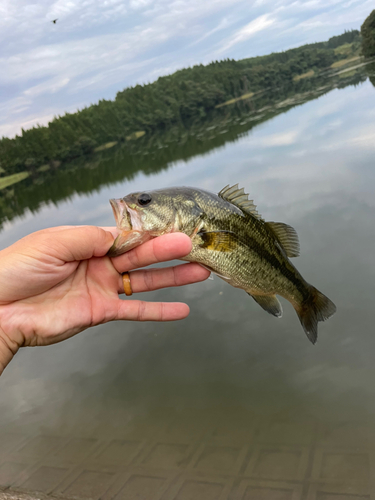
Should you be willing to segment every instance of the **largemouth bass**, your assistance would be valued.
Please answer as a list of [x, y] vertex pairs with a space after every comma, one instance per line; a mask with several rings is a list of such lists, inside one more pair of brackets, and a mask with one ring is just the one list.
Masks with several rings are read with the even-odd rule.
[[258, 213], [255, 205], [238, 185], [231, 187], [227, 186], [217, 194], [194, 188], [180, 187], [143, 192], [132, 193], [121, 199], [110, 200], [120, 234], [116, 239], [109, 252], [110, 257], [119, 255], [150, 239], [166, 233], [183, 232], [192, 239], [192, 250], [185, 260], [199, 263], [233, 286], [244, 290], [267, 312], [277, 317], [282, 317], [282, 307], [276, 295], [280, 295], [289, 301], [296, 311], [306, 335], [313, 344], [317, 341], [317, 323], [328, 318], [337, 310], [333, 302], [311, 285], [307, 283], [288, 258], [299, 256], [299, 243], [296, 231], [289, 225], [277, 222], [265, 222]]

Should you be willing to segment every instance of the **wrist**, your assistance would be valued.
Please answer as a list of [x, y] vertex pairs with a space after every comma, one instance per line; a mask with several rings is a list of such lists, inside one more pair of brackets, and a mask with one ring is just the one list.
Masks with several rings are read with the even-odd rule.
[[0, 324], [0, 376], [4, 370], [13, 358], [17, 352], [19, 348], [18, 344], [3, 330], [1, 326], [1, 321]]

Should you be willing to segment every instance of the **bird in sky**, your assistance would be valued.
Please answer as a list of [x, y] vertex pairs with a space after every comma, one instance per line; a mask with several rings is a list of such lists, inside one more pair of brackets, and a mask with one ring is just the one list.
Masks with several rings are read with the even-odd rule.
[[52, 23], [56, 24], [56, 23], [58, 19], [55, 19], [51, 21]]

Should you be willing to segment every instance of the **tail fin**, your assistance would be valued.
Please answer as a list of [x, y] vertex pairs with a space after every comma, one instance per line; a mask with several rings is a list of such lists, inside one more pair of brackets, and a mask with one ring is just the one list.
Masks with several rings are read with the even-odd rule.
[[303, 328], [309, 340], [314, 344], [317, 342], [317, 333], [318, 322], [326, 320], [335, 313], [336, 307], [333, 302], [311, 285], [310, 291], [310, 295], [308, 299], [304, 301], [300, 307], [295, 308]]

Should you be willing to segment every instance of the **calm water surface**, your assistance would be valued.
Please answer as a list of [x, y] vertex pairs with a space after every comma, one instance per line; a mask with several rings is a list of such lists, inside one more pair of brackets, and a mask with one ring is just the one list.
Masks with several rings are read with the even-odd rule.
[[[304, 277], [336, 302], [337, 312], [327, 323], [320, 323], [318, 343], [313, 347], [304, 334], [292, 306], [283, 299], [284, 316], [279, 320], [267, 314], [245, 292], [232, 288], [218, 278], [182, 288], [163, 290], [141, 296], [149, 300], [179, 300], [188, 302], [192, 314], [182, 322], [162, 324], [113, 323], [89, 330], [66, 342], [51, 347], [22, 349], [0, 379], [0, 484], [91, 498], [217, 499], [232, 498], [369, 500], [374, 476], [375, 426], [375, 332], [374, 324], [375, 172], [375, 89], [369, 80], [359, 85], [338, 89], [291, 109], [239, 135], [238, 139], [184, 160], [165, 161], [165, 169], [150, 175], [139, 172], [133, 178], [97, 188], [88, 194], [76, 194], [55, 204], [47, 203], [3, 225], [0, 243], [2, 249], [30, 232], [53, 225], [68, 224], [114, 225], [109, 199], [131, 192], [177, 185], [195, 186], [218, 192], [224, 185], [238, 182], [251, 195], [264, 219], [287, 222], [298, 231], [302, 255], [293, 261]], [[81, 172], [90, 179], [90, 169]]]

